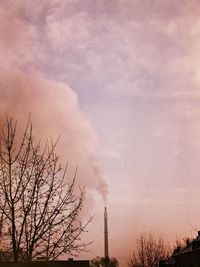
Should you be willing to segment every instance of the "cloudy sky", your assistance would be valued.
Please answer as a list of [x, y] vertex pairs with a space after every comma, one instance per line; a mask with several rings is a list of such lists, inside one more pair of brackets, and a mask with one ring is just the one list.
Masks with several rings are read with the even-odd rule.
[[200, 227], [199, 199], [200, 191], [200, 26], [200, 5], [198, 0], [73, 0], [42, 0], [38, 1], [26, 0], [1, 0], [0, 5], [0, 113], [1, 119], [6, 113], [14, 114], [22, 124], [31, 112], [35, 127], [35, 133], [40, 137], [61, 136], [58, 148], [63, 159], [69, 162], [72, 172], [78, 165], [79, 171], [79, 183], [86, 186], [88, 194], [87, 207], [88, 211], [95, 214], [95, 219], [90, 227], [88, 237], [94, 241], [89, 253], [81, 256], [88, 259], [103, 254], [103, 211], [105, 203], [108, 207], [109, 217], [110, 254], [120, 260], [121, 266], [125, 266], [139, 233], [150, 230], [157, 235], [162, 235], [171, 245], [178, 238], [197, 234], [191, 229]]

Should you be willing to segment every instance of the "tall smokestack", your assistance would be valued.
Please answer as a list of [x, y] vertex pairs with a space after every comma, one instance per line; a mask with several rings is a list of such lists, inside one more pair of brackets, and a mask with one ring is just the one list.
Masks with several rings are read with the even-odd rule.
[[105, 259], [109, 259], [108, 244], [108, 228], [107, 213], [107, 209], [105, 206], [104, 217], [104, 250], [105, 248], [104, 253], [104, 255]]

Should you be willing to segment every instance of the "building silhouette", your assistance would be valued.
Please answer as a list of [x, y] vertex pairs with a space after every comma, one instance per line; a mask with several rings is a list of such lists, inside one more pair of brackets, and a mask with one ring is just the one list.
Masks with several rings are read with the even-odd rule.
[[0, 267], [90, 267], [89, 262], [88, 260], [69, 260], [67, 261], [40, 261], [22, 262], [17, 262], [19, 263], [11, 262], [3, 262], [5, 261], [0, 262]]
[[199, 230], [197, 237], [192, 240], [193, 241], [186, 240], [186, 242], [184, 246], [177, 246], [174, 250], [172, 254], [168, 259], [160, 261], [159, 267], [199, 267], [200, 265], [200, 232]]

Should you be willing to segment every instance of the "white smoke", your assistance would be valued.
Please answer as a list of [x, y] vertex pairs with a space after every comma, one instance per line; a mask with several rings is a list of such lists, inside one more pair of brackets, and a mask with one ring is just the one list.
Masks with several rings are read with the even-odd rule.
[[24, 127], [30, 112], [34, 128], [34, 134], [40, 139], [46, 139], [51, 135], [55, 141], [60, 135], [60, 139], [57, 149], [63, 161], [67, 162], [72, 172], [78, 167], [78, 182], [86, 187], [88, 191], [93, 190], [97, 190], [105, 199], [107, 191], [107, 186], [103, 178], [100, 165], [95, 153], [98, 148], [98, 138], [94, 130], [90, 124], [86, 116], [80, 109], [78, 105], [78, 98], [76, 93], [64, 83], [53, 80], [41, 73], [38, 68], [40, 61], [44, 62], [46, 57], [48, 56], [42, 38], [41, 29], [45, 23], [45, 19], [49, 14], [59, 3], [60, 1], [42, 2], [40, 8], [37, 4], [34, 11], [31, 1], [22, 1], [1, 1], [0, 6], [0, 48], [2, 52], [0, 56], [0, 115], [1, 121], [6, 114], [11, 115], [18, 120], [18, 125]]

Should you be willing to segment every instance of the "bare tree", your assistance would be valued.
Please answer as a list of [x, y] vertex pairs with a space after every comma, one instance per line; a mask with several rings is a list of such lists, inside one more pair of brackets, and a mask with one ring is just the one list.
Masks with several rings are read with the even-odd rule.
[[159, 261], [164, 258], [168, 255], [169, 248], [165, 244], [163, 239], [161, 238], [155, 239], [151, 233], [148, 234], [143, 234], [137, 239], [136, 243], [136, 247], [132, 254], [130, 258], [129, 266], [132, 267], [158, 267], [159, 265]]
[[82, 242], [81, 235], [92, 218], [90, 218], [84, 223], [80, 220], [79, 216], [83, 205], [85, 194], [84, 188], [76, 187], [75, 182], [76, 175], [67, 184], [65, 176], [67, 169], [62, 168], [58, 157], [55, 152], [56, 143], [46, 141], [45, 145], [35, 141], [33, 136], [32, 125], [29, 121], [20, 140], [17, 134], [17, 122], [10, 118], [6, 118], [0, 134], [0, 226], [1, 248], [11, 252], [15, 262], [22, 260], [30, 261], [35, 259], [40, 256], [44, 257], [48, 260], [55, 260], [65, 253], [72, 255], [77, 255], [86, 248], [87, 243]]

